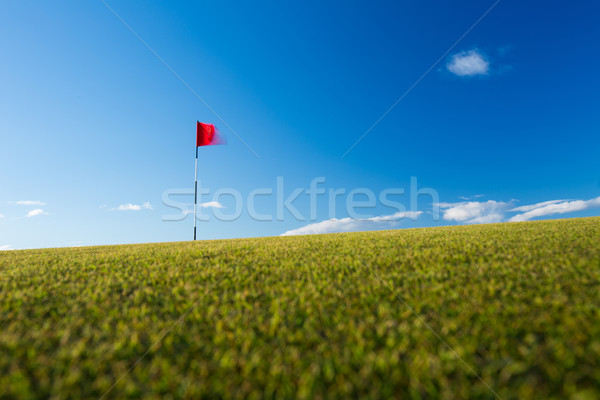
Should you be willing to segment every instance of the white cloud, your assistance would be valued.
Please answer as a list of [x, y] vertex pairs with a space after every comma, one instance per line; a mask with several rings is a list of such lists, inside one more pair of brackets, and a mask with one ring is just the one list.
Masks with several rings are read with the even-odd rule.
[[20, 201], [12, 201], [8, 203], [19, 205], [32, 206], [38, 205], [36, 206], [43, 206], [46, 204], [45, 203], [40, 201], [34, 200], [22, 200]]
[[[220, 208], [218, 209], [226, 208], [224, 205], [217, 201], [211, 201], [209, 202], [201, 203], [197, 205], [197, 207], [202, 208]], [[193, 204], [191, 203], [185, 203], [189, 206], [191, 206], [190, 208], [182, 212], [185, 214], [193, 214], [194, 212]]]
[[4, 251], [13, 250], [13, 249], [12, 245], [8, 244], [6, 245], [0, 245], [0, 251]]
[[110, 209], [111, 211], [115, 210], [122, 211], [139, 211], [143, 209], [152, 210], [153, 208], [149, 202], [146, 202], [141, 205], [134, 204], [130, 203], [119, 205], [118, 207]]
[[462, 222], [470, 224], [502, 222], [504, 216], [504, 212], [510, 207], [510, 203], [509, 203], [491, 200], [484, 202], [477, 202], [473, 201], [454, 203], [440, 203], [438, 204], [442, 211], [444, 220]]
[[473, 197], [465, 196], [458, 196], [459, 199], [464, 200], [466, 201], [471, 200], [474, 198], [479, 198], [485, 196], [482, 194], [478, 194], [476, 195], [471, 196]]
[[600, 207], [600, 196], [596, 198], [588, 200], [574, 200], [570, 201], [566, 200], [555, 200], [543, 202], [528, 206], [518, 207], [510, 211], [525, 211], [524, 213], [516, 215], [509, 219], [510, 222], [525, 221], [538, 217], [556, 214], [561, 214], [585, 210]]
[[458, 76], [464, 76], [487, 75], [489, 70], [489, 63], [479, 51], [475, 50], [471, 50], [469, 51], [464, 51], [453, 55], [447, 65], [447, 69], [454, 74]]
[[510, 210], [508, 211], [513, 212], [527, 212], [535, 209], [538, 208], [557, 203], [569, 201], [570, 200], [551, 200], [549, 201], [545, 201], [540, 203], [536, 203], [536, 204], [517, 207]]
[[29, 211], [26, 216], [28, 218], [40, 215], [45, 215], [49, 214], [42, 209], [35, 209], [30, 211]]
[[138, 211], [142, 209], [143, 208], [139, 205], [137, 205], [130, 203], [126, 203], [128, 204], [123, 204], [118, 206], [116, 209], [116, 210], [123, 211]]
[[335, 218], [307, 225], [303, 227], [285, 232], [280, 236], [301, 235], [345, 232], [390, 229], [394, 228], [399, 225], [400, 219], [405, 218], [409, 218], [416, 220], [423, 211], [409, 211], [405, 212], [400, 212], [390, 215], [376, 217], [365, 219], [344, 218], [340, 219]]
[[224, 208], [226, 207], [219, 202], [217, 201], [209, 201], [211, 202], [207, 202], [199, 204], [198, 203], [198, 207], [207, 208]]
[[[439, 203], [438, 205], [442, 210], [444, 220], [451, 221], [455, 221], [469, 224], [502, 222], [507, 221], [511, 222], [526, 221], [530, 220], [534, 218], [557, 214], [563, 214], [595, 208], [600, 208], [600, 196], [596, 198], [588, 200], [551, 200], [529, 205], [516, 207], [512, 207], [514, 200], [510, 202], [505, 202], [490, 200], [485, 202], [469, 201], [454, 203]], [[506, 213], [520, 213], [507, 219]]]
[[0, 218], [5, 218], [4, 215], [0, 214]]

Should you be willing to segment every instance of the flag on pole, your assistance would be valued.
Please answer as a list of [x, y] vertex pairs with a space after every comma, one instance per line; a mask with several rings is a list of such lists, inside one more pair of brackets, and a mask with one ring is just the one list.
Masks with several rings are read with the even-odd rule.
[[200, 146], [215, 145], [225, 144], [224, 139], [220, 136], [218, 131], [213, 124], [209, 124], [198, 122], [197, 124], [196, 147]]
[[196, 240], [196, 223], [197, 201], [197, 186], [198, 164], [198, 147], [200, 146], [215, 145], [226, 144], [226, 140], [220, 136], [218, 131], [213, 124], [207, 124], [197, 121], [196, 146], [195, 173], [194, 208], [194, 240]]

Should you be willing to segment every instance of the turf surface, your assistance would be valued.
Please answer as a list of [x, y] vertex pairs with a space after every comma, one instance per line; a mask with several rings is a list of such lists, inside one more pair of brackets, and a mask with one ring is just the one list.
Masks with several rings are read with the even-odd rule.
[[564, 220], [307, 236], [0, 252], [0, 398], [280, 398], [473, 398], [532, 399], [547, 398], [600, 399], [600, 217]]

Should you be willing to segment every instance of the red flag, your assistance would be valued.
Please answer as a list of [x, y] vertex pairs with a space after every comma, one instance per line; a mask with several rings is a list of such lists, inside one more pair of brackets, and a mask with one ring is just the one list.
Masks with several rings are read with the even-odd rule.
[[224, 143], [217, 130], [213, 124], [208, 124], [197, 122], [197, 135], [196, 146], [217, 145]]

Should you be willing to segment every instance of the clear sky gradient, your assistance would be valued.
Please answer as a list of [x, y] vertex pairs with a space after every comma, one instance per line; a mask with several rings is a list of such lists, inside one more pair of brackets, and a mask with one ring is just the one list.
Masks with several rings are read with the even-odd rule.
[[[367, 229], [398, 228], [600, 215], [600, 3], [593, 1], [500, 1], [406, 96], [345, 158], [341, 156], [493, 5], [495, 1], [371, 2], [253, 2], [85, 1], [46, 2], [9, 0], [0, 3], [0, 249], [191, 240], [193, 216], [180, 221], [164, 221], [164, 216], [178, 212], [162, 203], [163, 193], [171, 189], [193, 190], [196, 120], [215, 124], [228, 139], [228, 146], [200, 147], [199, 172], [200, 183], [212, 192], [201, 201], [210, 202], [216, 189], [235, 188], [245, 198], [256, 188], [276, 188], [277, 177], [283, 177], [285, 198], [296, 188], [308, 189], [313, 178], [326, 177], [325, 190], [367, 188], [377, 195], [387, 188], [405, 188], [405, 194], [394, 198], [410, 210], [410, 177], [439, 194], [440, 219], [433, 218], [434, 199], [423, 195], [414, 213], [419, 218], [388, 221], [394, 210], [381, 204], [362, 212]], [[335, 215], [329, 214], [327, 194], [318, 198], [314, 220], [299, 221], [286, 210], [282, 221], [255, 221], [245, 210], [237, 220], [198, 222], [198, 238], [207, 239], [354, 230], [341, 195]], [[259, 213], [277, 215], [275, 194], [257, 197], [255, 208]], [[310, 197], [304, 193], [292, 204], [309, 219]], [[235, 208], [231, 197], [220, 200], [224, 214]], [[183, 195], [177, 201], [193, 204], [193, 196]]]

